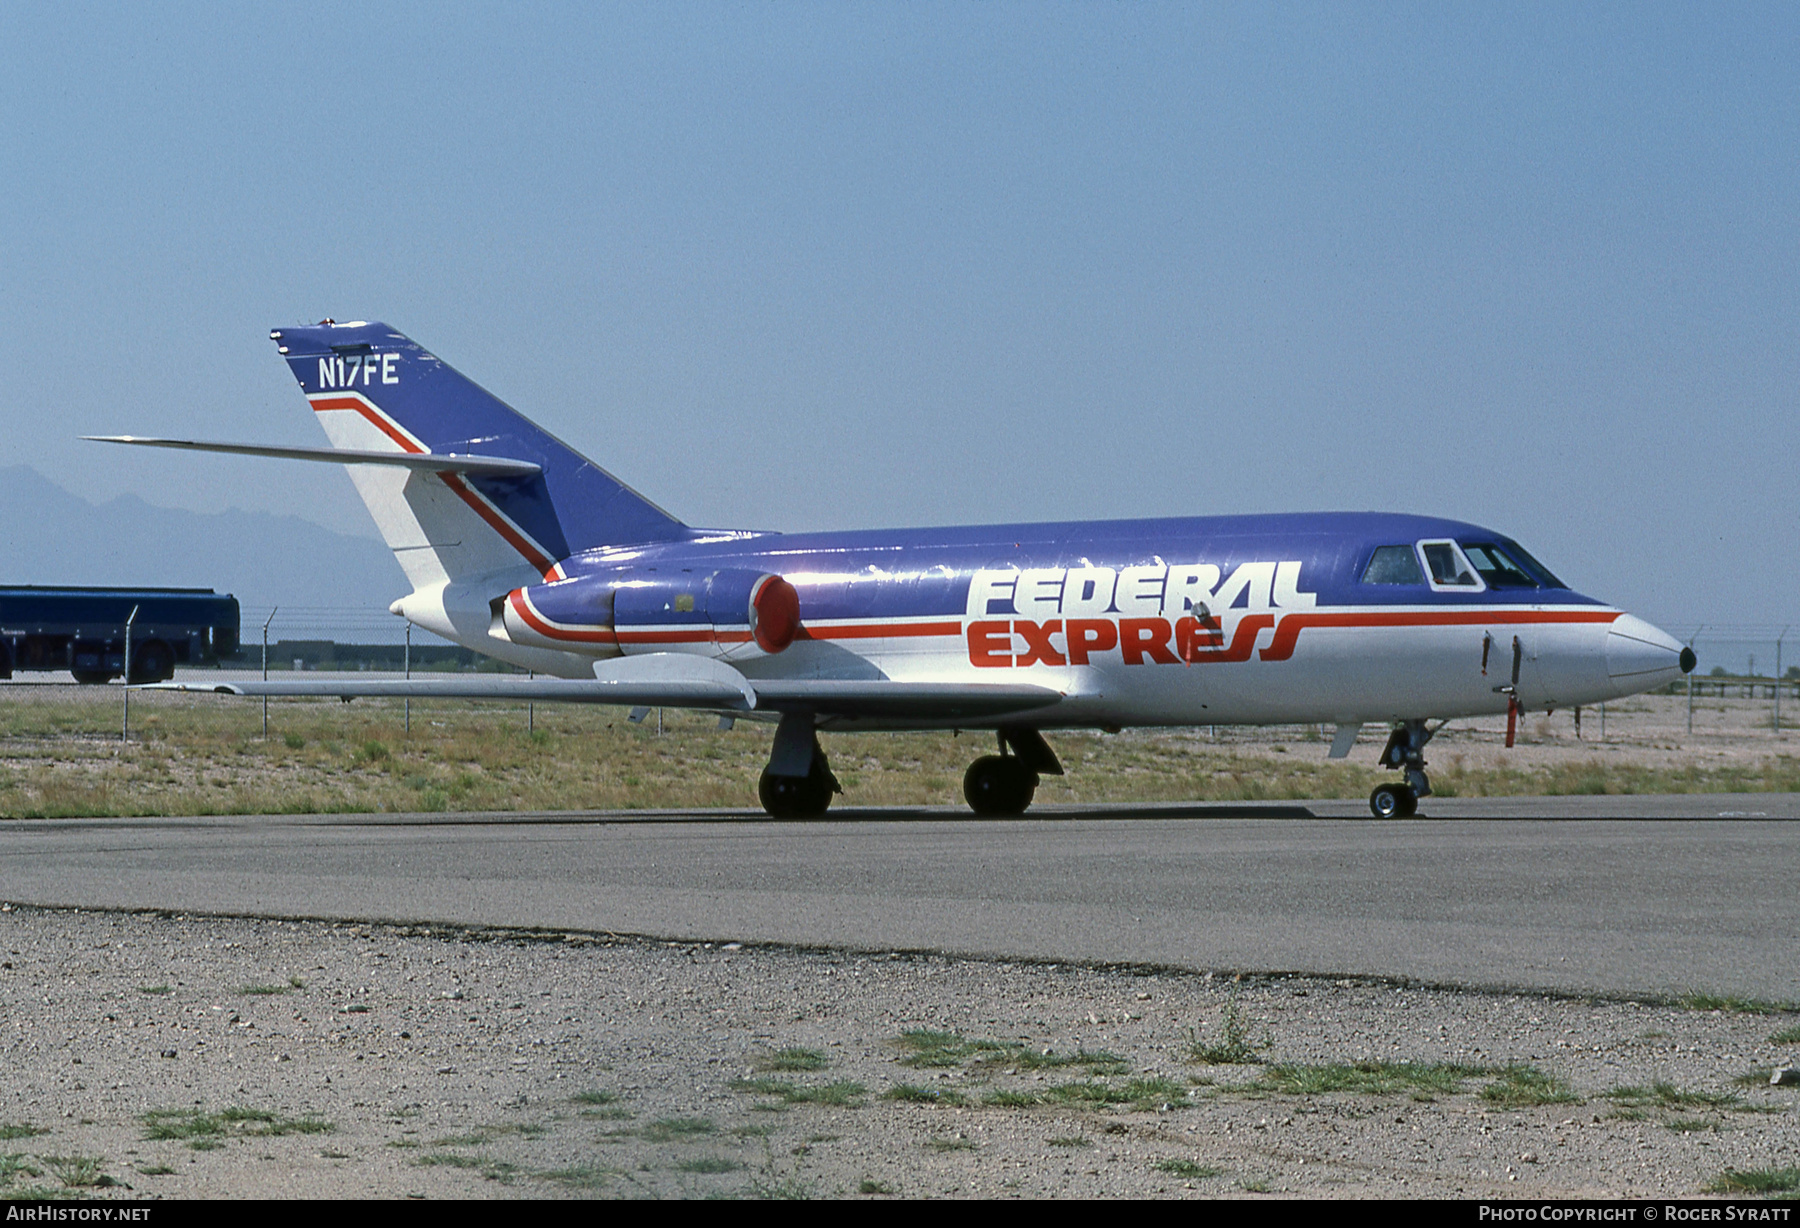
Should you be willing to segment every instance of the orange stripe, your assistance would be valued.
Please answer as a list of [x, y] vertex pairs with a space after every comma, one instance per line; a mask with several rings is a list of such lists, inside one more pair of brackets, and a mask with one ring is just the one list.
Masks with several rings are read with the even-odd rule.
[[524, 597], [523, 590], [514, 590], [509, 596], [509, 603], [530, 628], [547, 638], [578, 642], [611, 644], [616, 641], [609, 627], [594, 631], [566, 631], [543, 619]]
[[866, 624], [850, 626], [832, 626], [828, 627], [806, 626], [803, 633], [809, 638], [822, 640], [946, 636], [961, 636], [962, 622], [934, 622], [909, 624]]
[[616, 630], [616, 638], [621, 643], [697, 643], [710, 642], [713, 638], [712, 628], [699, 628], [694, 630], [629, 632]]
[[339, 398], [330, 400], [316, 400], [311, 403], [316, 411], [351, 411], [359, 414], [389, 437], [404, 451], [411, 453], [419, 453], [425, 450], [409, 439], [381, 415], [377, 413], [365, 402], [356, 398]]
[[485, 498], [469, 488], [460, 476], [454, 472], [446, 471], [437, 475], [451, 491], [455, 493], [516, 550], [541, 574], [550, 568], [554, 561], [510, 525], [490, 506]]
[[1457, 626], [1610, 623], [1621, 617], [1617, 611], [1572, 610], [1541, 611], [1507, 610], [1461, 610], [1457, 611], [1413, 611], [1401, 612], [1289, 613], [1281, 618], [1272, 642], [1258, 654], [1266, 661], [1290, 659], [1300, 632], [1307, 627], [1365, 628], [1429, 626]]

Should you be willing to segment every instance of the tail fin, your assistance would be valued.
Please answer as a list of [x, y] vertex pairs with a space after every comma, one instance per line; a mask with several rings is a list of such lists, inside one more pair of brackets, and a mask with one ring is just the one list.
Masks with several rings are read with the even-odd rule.
[[356, 466], [349, 470], [371, 513], [415, 589], [525, 563], [546, 576], [569, 554], [595, 546], [675, 539], [687, 535], [686, 526], [386, 324], [325, 322], [320, 325], [278, 329], [271, 333], [336, 449], [485, 455], [533, 462], [542, 471], [523, 477]]

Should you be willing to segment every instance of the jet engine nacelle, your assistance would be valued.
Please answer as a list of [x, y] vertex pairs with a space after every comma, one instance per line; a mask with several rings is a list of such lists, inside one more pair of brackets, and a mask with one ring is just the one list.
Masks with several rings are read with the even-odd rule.
[[490, 635], [523, 646], [550, 648], [600, 657], [674, 651], [732, 658], [781, 653], [801, 631], [797, 592], [779, 575], [742, 569], [661, 569], [648, 567], [621, 569], [516, 589], [494, 602]]

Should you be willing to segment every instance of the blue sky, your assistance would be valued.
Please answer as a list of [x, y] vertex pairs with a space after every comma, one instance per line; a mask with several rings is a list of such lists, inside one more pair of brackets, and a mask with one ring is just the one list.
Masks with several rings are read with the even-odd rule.
[[1800, 10], [1778, 6], [453, 5], [157, 6], [9, 3], [0, 13], [0, 465], [26, 463], [91, 500], [129, 491], [169, 507], [290, 512], [345, 531], [372, 532], [347, 480], [331, 468], [107, 449], [75, 436], [123, 432], [314, 444], [322, 439], [266, 337], [267, 328], [329, 316], [387, 320], [692, 523], [788, 529], [1331, 508], [1408, 510], [1466, 518], [1510, 532], [1577, 586], [1669, 624], [1800, 621], [1800, 471], [1794, 446], [1800, 239]]

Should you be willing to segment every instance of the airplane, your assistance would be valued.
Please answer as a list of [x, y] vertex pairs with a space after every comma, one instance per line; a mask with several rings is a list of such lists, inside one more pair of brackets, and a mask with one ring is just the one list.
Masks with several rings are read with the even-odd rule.
[[1043, 776], [1064, 773], [1045, 730], [1304, 722], [1336, 726], [1329, 757], [1346, 758], [1366, 723], [1390, 726], [1379, 763], [1400, 775], [1370, 794], [1378, 818], [1408, 816], [1431, 791], [1424, 749], [1446, 720], [1506, 713], [1509, 748], [1523, 711], [1587, 705], [1651, 690], [1693, 670], [1694, 652], [1639, 617], [1574, 591], [1511, 538], [1469, 523], [1393, 513], [1313, 513], [805, 533], [693, 528], [549, 434], [386, 323], [328, 321], [270, 332], [331, 444], [327, 449], [108, 435], [98, 441], [344, 464], [412, 588], [389, 608], [420, 628], [548, 678], [484, 675], [456, 679], [162, 683], [167, 688], [269, 696], [504, 698], [687, 708], [776, 722], [758, 799], [773, 817], [818, 817], [842, 790], [819, 738], [820, 731], [991, 729], [998, 752], [975, 759], [963, 780], [968, 805], [986, 817], [1023, 814]]

